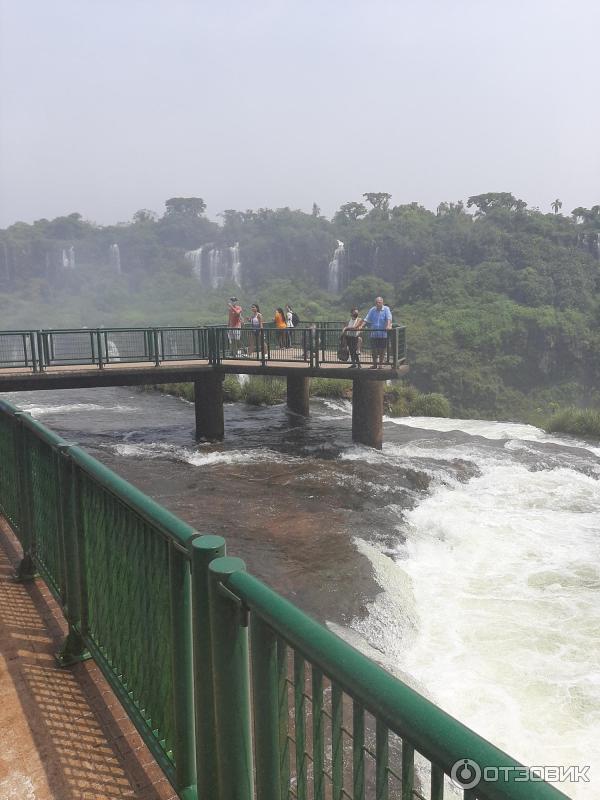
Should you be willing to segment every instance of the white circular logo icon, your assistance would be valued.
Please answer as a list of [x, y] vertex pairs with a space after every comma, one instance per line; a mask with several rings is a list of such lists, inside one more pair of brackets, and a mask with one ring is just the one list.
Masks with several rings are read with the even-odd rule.
[[464, 758], [454, 763], [451, 769], [450, 778], [459, 788], [467, 790], [472, 788], [479, 784], [482, 775], [482, 771], [479, 765], [471, 759]]

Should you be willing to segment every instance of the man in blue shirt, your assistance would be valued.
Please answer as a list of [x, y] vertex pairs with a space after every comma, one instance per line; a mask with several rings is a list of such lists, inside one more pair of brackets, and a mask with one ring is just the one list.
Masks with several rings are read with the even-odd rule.
[[383, 368], [383, 362], [386, 351], [388, 334], [387, 331], [391, 329], [392, 325], [392, 315], [388, 306], [384, 305], [383, 298], [380, 296], [375, 299], [375, 304], [369, 311], [364, 320], [365, 325], [370, 331], [370, 336], [373, 364], [371, 369], [377, 369], [379, 360], [379, 369]]

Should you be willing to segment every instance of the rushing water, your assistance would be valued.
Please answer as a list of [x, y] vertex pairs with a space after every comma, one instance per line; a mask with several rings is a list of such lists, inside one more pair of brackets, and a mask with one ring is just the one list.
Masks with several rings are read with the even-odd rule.
[[313, 402], [308, 422], [288, 414], [283, 406], [257, 409], [235, 404], [226, 407], [226, 441], [221, 445], [196, 445], [193, 439], [193, 406], [173, 398], [123, 388], [10, 394], [6, 397], [97, 457], [202, 531], [226, 536], [230, 553], [244, 557], [250, 569], [471, 727], [528, 765], [590, 765], [591, 784], [567, 784], [560, 787], [573, 798], [600, 796], [600, 447], [550, 435], [531, 426], [511, 423], [420, 418], [386, 420], [383, 452], [351, 445], [349, 403]]

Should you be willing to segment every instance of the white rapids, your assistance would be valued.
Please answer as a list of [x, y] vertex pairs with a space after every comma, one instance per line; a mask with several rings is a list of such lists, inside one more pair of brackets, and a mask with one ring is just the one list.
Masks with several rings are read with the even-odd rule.
[[[465, 420], [402, 418], [394, 422], [431, 431], [463, 431], [453, 440], [426, 439], [384, 446], [382, 454], [356, 447], [344, 456], [406, 467], [426, 462], [433, 479], [429, 494], [412, 509], [398, 515], [399, 542], [394, 551], [359, 539], [356, 546], [371, 560], [382, 593], [370, 604], [368, 616], [352, 623], [352, 642], [358, 634], [379, 653], [381, 662], [424, 692], [438, 705], [528, 766], [589, 766], [589, 783], [560, 783], [559, 788], [573, 798], [600, 796], [600, 468], [594, 449], [580, 442], [550, 437], [532, 426]], [[448, 463], [456, 459], [476, 465], [479, 474], [467, 479], [450, 473]], [[530, 442], [541, 443], [531, 461]], [[477, 437], [495, 440], [495, 447]]]

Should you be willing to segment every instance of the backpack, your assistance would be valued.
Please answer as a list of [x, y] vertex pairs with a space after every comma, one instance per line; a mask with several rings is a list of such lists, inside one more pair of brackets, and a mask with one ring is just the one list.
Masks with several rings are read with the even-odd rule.
[[296, 327], [300, 324], [300, 319], [298, 315], [295, 311], [292, 311], [292, 324], [295, 328]]

